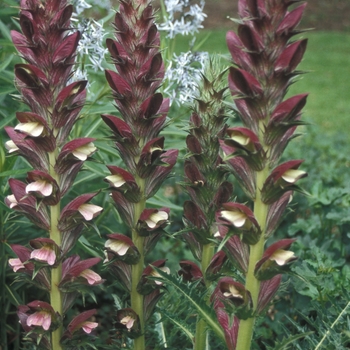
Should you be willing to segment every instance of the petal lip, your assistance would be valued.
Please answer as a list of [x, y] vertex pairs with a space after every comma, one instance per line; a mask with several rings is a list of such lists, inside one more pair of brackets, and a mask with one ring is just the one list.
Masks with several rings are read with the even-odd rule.
[[96, 205], [85, 203], [81, 205], [80, 205], [78, 209], [79, 213], [83, 216], [86, 221], [90, 221], [91, 220], [99, 214], [103, 209], [102, 207]]

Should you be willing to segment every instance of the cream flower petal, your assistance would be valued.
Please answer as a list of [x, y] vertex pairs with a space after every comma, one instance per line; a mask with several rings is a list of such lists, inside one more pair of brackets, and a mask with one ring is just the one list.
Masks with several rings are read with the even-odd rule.
[[88, 221], [92, 220], [93, 218], [97, 216], [97, 214], [101, 212], [104, 209], [101, 207], [96, 205], [90, 204], [86, 204], [86, 203], [79, 206], [78, 210], [83, 217]]
[[31, 136], [36, 137], [40, 136], [42, 134], [44, 130], [44, 126], [38, 122], [28, 122], [26, 123], [19, 123], [15, 128], [15, 130], [26, 133], [27, 134]]
[[115, 187], [117, 188], [122, 186], [122, 185], [126, 183], [126, 182], [122, 176], [118, 174], [114, 174], [116, 175], [111, 175], [106, 177], [105, 179]]
[[12, 153], [19, 150], [19, 149], [15, 143], [11, 140], [10, 140], [6, 142], [5, 141], [5, 145], [6, 149], [10, 152], [8, 153]]
[[239, 211], [234, 211], [225, 210], [221, 211], [221, 216], [225, 219], [229, 221], [236, 227], [241, 227], [245, 224], [247, 217], [243, 212]]
[[11, 208], [11, 209], [15, 207], [18, 203], [14, 195], [12, 195], [14, 194], [10, 195], [6, 197], [9, 202], [10, 202], [9, 208]]
[[282, 177], [286, 182], [290, 183], [294, 183], [301, 177], [305, 174], [306, 174], [306, 172], [301, 170], [293, 169], [288, 169], [282, 176]]
[[158, 211], [158, 212], [151, 214], [147, 220], [145, 220], [148, 226], [148, 227], [152, 228], [156, 227], [159, 222], [162, 221], [166, 221], [168, 218], [168, 213], [164, 211]]
[[110, 239], [108, 239], [105, 244], [105, 247], [108, 248], [114, 252], [121, 256], [124, 256], [128, 250], [130, 246], [126, 243], [122, 241]]
[[250, 142], [250, 138], [248, 136], [241, 134], [233, 134], [230, 138], [238, 143], [243, 146], [245, 146], [249, 144]]
[[34, 192], [38, 192], [42, 194], [42, 195], [46, 197], [51, 195], [52, 194], [53, 188], [52, 184], [49, 183], [44, 180], [38, 180], [36, 181], [31, 183], [26, 186], [26, 193]]
[[121, 319], [120, 323], [126, 326], [127, 329], [130, 330], [132, 328], [135, 321], [135, 319], [134, 319], [130, 316], [125, 316], [125, 317]]
[[281, 249], [277, 249], [270, 257], [269, 259], [276, 262], [279, 266], [282, 266], [286, 264], [291, 258], [295, 257], [294, 252], [292, 251], [288, 251]]
[[82, 161], [85, 161], [89, 156], [95, 152], [97, 148], [96, 148], [92, 142], [89, 143], [85, 145], [77, 148], [71, 153], [75, 156], [75, 157]]

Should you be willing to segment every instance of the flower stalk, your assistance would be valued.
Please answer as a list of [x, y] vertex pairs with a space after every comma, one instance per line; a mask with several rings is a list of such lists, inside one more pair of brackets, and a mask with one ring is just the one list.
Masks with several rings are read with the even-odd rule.
[[[93, 285], [102, 283], [101, 277], [88, 268], [100, 261], [95, 259], [93, 263], [81, 261], [80, 270], [72, 271], [68, 280], [65, 267], [72, 259], [76, 261], [81, 259], [67, 256], [79, 237], [86, 221], [91, 220], [101, 212], [102, 208], [86, 203], [96, 195], [83, 195], [73, 200], [61, 210], [62, 200], [70, 188], [83, 164], [96, 150], [93, 144], [94, 139], [84, 138], [67, 141], [85, 101], [87, 81], [70, 82], [80, 33], [72, 30], [70, 19], [74, 8], [65, 1], [49, 0], [44, 2], [37, 0], [28, 0], [20, 2], [20, 15], [19, 20], [22, 33], [15, 31], [11, 32], [12, 39], [20, 55], [28, 63], [15, 65], [15, 82], [24, 103], [28, 105], [30, 112], [17, 112], [18, 125], [13, 128], [7, 126], [6, 130], [11, 140], [6, 143], [10, 152], [24, 157], [34, 169], [27, 174], [27, 184], [13, 178], [8, 181], [13, 194], [7, 197], [5, 201], [10, 208], [24, 215], [37, 226], [45, 232], [46, 236], [29, 241], [30, 248], [12, 244], [12, 249], [19, 258], [8, 261], [16, 273], [24, 273], [32, 278], [38, 287], [47, 291], [49, 303], [37, 300], [25, 305], [19, 306], [18, 313], [23, 328], [30, 339], [42, 348], [60, 350], [64, 348], [64, 330], [63, 321], [66, 311], [71, 307], [75, 296], [83, 284]], [[89, 324], [83, 332], [88, 333], [98, 325]], [[74, 343], [74, 337], [71, 332], [69, 336]], [[76, 327], [77, 336], [80, 328]]]
[[[164, 137], [158, 136], [165, 126], [170, 99], [163, 99], [162, 94], [157, 92], [164, 77], [164, 66], [160, 52], [160, 37], [154, 21], [153, 8], [149, 0], [121, 0], [119, 10], [116, 14], [114, 22], [115, 32], [115, 40], [107, 39], [107, 46], [117, 71], [105, 70], [106, 78], [112, 90], [113, 96], [120, 116], [102, 115], [104, 121], [112, 131], [116, 147], [125, 165], [125, 169], [114, 166], [107, 166], [111, 173], [105, 180], [110, 184], [111, 195], [118, 211], [131, 235], [111, 234], [105, 245], [108, 265], [126, 290], [130, 292], [129, 307], [117, 311], [117, 324], [129, 338], [134, 339], [134, 349], [140, 350], [145, 349], [146, 321], [150, 316], [156, 303], [161, 296], [162, 285], [148, 279], [153, 270], [151, 266], [145, 267], [145, 258], [162, 234], [169, 217], [169, 208], [153, 209], [147, 207], [147, 199], [153, 196], [170, 173], [176, 161], [178, 150], [164, 150]], [[157, 267], [158, 261], [151, 264]]]
[[[249, 257], [246, 262], [237, 261], [237, 266], [243, 267], [245, 274], [245, 288], [251, 299], [251, 306], [248, 314], [238, 310], [236, 315], [239, 319], [239, 328], [232, 346], [240, 350], [250, 350], [253, 335], [255, 318], [269, 302], [277, 290], [281, 279], [281, 274], [295, 258], [293, 253], [285, 250], [293, 243], [286, 239], [275, 243], [265, 250], [265, 241], [274, 232], [289, 201], [293, 190], [301, 190], [295, 183], [300, 178], [306, 176], [305, 172], [298, 170], [301, 160], [294, 160], [278, 165], [282, 153], [294, 135], [297, 126], [303, 124], [300, 120], [301, 110], [306, 102], [306, 95], [298, 95], [283, 101], [288, 88], [298, 74], [296, 68], [303, 56], [306, 46], [306, 40], [291, 42], [291, 38], [300, 32], [295, 29], [301, 18], [305, 3], [289, 11], [289, 6], [300, 1], [254, 1], [240, 0], [238, 5], [239, 19], [238, 33], [227, 32], [227, 42], [235, 67], [230, 68], [229, 79], [229, 86], [244, 127], [229, 128], [225, 140], [221, 144], [227, 166], [235, 176], [250, 199], [253, 211], [249, 207], [236, 203], [225, 203], [222, 210], [218, 212], [218, 222], [227, 228], [221, 228], [222, 235], [233, 233], [241, 235], [242, 243], [249, 245]], [[242, 259], [243, 255], [238, 254], [237, 242], [230, 248], [236, 259]], [[267, 285], [271, 292], [267, 293]]]
[[[199, 261], [201, 274], [205, 286], [208, 290], [213, 282], [214, 276], [219, 270], [225, 259], [215, 260], [215, 250], [214, 235], [216, 231], [215, 216], [217, 211], [225, 201], [229, 200], [232, 192], [232, 185], [226, 181], [229, 172], [222, 168], [223, 163], [219, 154], [220, 146], [219, 139], [223, 137], [227, 128], [226, 121], [228, 116], [224, 102], [226, 89], [223, 84], [223, 76], [226, 71], [221, 71], [217, 68], [218, 62], [209, 62], [197, 89], [198, 93], [190, 120], [189, 133], [186, 140], [188, 153], [185, 162], [185, 181], [184, 186], [191, 199], [184, 204], [184, 222], [188, 232], [184, 236], [195, 258]], [[199, 317], [196, 326], [196, 333], [194, 341], [194, 350], [207, 349], [208, 335], [208, 326], [204, 320]]]

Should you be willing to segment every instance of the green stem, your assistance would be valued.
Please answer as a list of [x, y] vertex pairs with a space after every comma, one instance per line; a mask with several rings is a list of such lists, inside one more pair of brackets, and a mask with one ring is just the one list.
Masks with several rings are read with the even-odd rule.
[[[62, 276], [62, 265], [60, 262], [57, 267], [51, 269], [51, 279], [50, 302], [56, 314], [57, 313], [63, 318], [63, 303], [61, 291], [60, 291], [58, 286], [61, 280]], [[61, 235], [58, 229], [58, 225], [60, 214], [60, 202], [50, 208], [51, 220], [51, 224], [50, 237], [60, 248], [61, 244]], [[58, 328], [51, 333], [51, 340], [52, 350], [61, 350], [62, 348], [60, 342], [61, 337], [63, 328], [62, 323]], [[50, 174], [56, 181], [59, 185], [59, 177], [54, 168], [56, 161], [56, 152], [51, 152], [53, 153], [49, 153], [50, 169]]]
[[[207, 348], [207, 339], [208, 341], [207, 331], [208, 325], [203, 319], [199, 318], [197, 322], [196, 329], [196, 333], [194, 343], [194, 350], [202, 350]], [[211, 261], [214, 254], [214, 248], [215, 250], [214, 244], [210, 243], [203, 246], [202, 253], [201, 267], [202, 273], [204, 277], [205, 284], [207, 288], [210, 286], [210, 282], [205, 279], [205, 273]]]
[[[268, 205], [264, 204], [261, 199], [261, 190], [265, 181], [269, 174], [269, 170], [267, 165], [263, 170], [257, 173], [256, 188], [257, 188], [256, 197], [254, 204], [254, 215], [261, 228], [261, 237], [257, 244], [250, 246], [250, 253], [248, 271], [246, 277], [246, 288], [251, 294], [253, 305], [253, 311], [256, 310], [260, 288], [260, 281], [255, 278], [254, 271], [256, 263], [261, 259], [264, 251], [266, 221], [268, 210]], [[240, 323], [236, 349], [243, 350], [250, 350], [255, 321], [255, 317], [251, 317], [246, 320], [241, 320]]]
[[[135, 228], [138, 221], [142, 212], [145, 208], [145, 199], [144, 199], [134, 205], [134, 228], [132, 231], [132, 240], [138, 250], [140, 254], [140, 259], [138, 263], [131, 266], [132, 270], [131, 300], [131, 307], [134, 311], [139, 317], [141, 332], [141, 334], [138, 338], [134, 339], [134, 350], [145, 350], [145, 334], [144, 311], [144, 296], [138, 293], [137, 286], [141, 278], [142, 273], [144, 268], [144, 237], [140, 236]], [[144, 197], [144, 180], [136, 176], [136, 182], [138, 183], [143, 199]]]

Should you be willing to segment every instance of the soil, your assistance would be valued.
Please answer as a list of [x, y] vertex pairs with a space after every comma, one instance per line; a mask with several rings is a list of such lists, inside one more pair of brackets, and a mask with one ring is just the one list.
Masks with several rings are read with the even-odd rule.
[[[305, 12], [302, 22], [299, 28], [313, 28], [319, 31], [343, 31], [350, 32], [350, 0], [309, 0]], [[234, 23], [227, 17], [237, 17], [237, 6], [238, 0], [206, 0], [205, 8], [204, 12], [208, 15], [204, 23], [205, 28], [232, 28]]]

